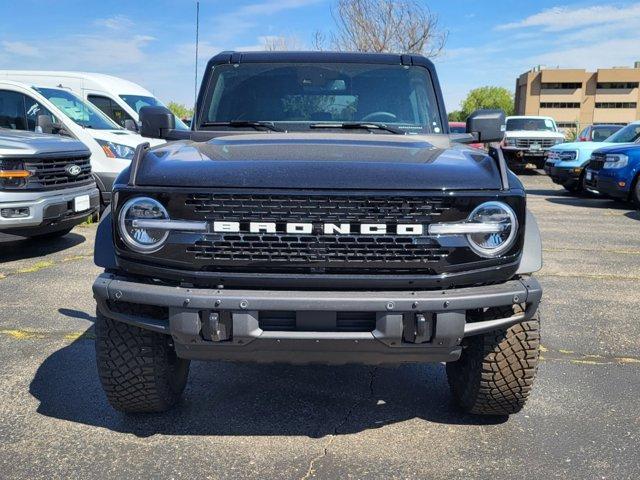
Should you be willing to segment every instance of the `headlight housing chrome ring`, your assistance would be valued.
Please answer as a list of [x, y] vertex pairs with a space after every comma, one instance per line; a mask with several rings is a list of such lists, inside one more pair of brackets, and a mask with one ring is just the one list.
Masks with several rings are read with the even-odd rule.
[[169, 231], [165, 229], [151, 228], [142, 227], [135, 225], [135, 220], [169, 220], [170, 218], [168, 213], [164, 206], [158, 201], [149, 197], [134, 197], [126, 202], [120, 211], [118, 220], [119, 232], [122, 239], [127, 246], [135, 252], [148, 254], [153, 253], [162, 248], [169, 235]]
[[473, 233], [465, 235], [472, 250], [480, 256], [490, 258], [499, 256], [509, 250], [515, 242], [518, 228], [518, 222], [516, 214], [511, 207], [504, 203], [496, 201], [489, 201], [480, 205], [473, 210], [467, 219], [467, 223], [478, 223], [486, 225], [498, 225], [502, 227], [500, 231], [483, 233]]

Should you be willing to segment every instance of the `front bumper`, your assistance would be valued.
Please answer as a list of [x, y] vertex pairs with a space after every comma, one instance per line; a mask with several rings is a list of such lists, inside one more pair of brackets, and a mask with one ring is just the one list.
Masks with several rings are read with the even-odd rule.
[[553, 164], [546, 163], [544, 169], [553, 182], [557, 184], [570, 186], [577, 185], [579, 182], [582, 171], [582, 168], [576, 167], [558, 167]]
[[[7, 218], [0, 214], [0, 231], [17, 234], [34, 232], [38, 229], [48, 230], [55, 229], [60, 224], [73, 226], [73, 222], [80, 223], [90, 215], [95, 212], [99, 202], [99, 192], [94, 183], [87, 186], [51, 191], [23, 191], [6, 191], [0, 192], [0, 209], [23, 208], [29, 208], [29, 216], [13, 218]], [[73, 205], [75, 198], [89, 196], [89, 208], [83, 211], [76, 212]]]
[[[531, 318], [536, 311], [542, 295], [541, 287], [532, 276], [495, 285], [432, 291], [299, 291], [212, 289], [181, 287], [144, 283], [125, 277], [104, 273], [95, 280], [93, 290], [99, 312], [109, 318], [172, 336], [178, 357], [187, 359], [329, 364], [360, 363], [371, 364], [417, 362], [447, 362], [460, 359], [462, 338], [507, 326]], [[338, 312], [371, 314], [376, 324], [368, 331], [332, 331]], [[498, 319], [472, 322], [470, 315], [479, 309], [491, 307], [508, 307], [516, 304], [525, 305], [522, 313]], [[274, 312], [295, 312], [297, 328], [286, 330], [266, 329], [263, 319]], [[146, 316], [132, 313], [138, 305], [154, 306], [155, 316]], [[417, 328], [420, 332], [407, 341], [408, 330]], [[418, 316], [425, 322], [416, 328]]]
[[629, 186], [627, 182], [625, 182], [625, 186], [621, 187], [619, 184], [619, 178], [615, 176], [609, 176], [601, 172], [603, 171], [595, 171], [588, 169], [585, 175], [585, 185], [587, 189], [595, 193], [608, 196], [615, 199], [622, 200], [626, 200], [629, 195]]

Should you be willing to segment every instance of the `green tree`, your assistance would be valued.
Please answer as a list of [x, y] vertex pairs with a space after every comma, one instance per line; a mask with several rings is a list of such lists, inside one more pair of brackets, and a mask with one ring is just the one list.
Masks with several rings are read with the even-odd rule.
[[193, 110], [182, 104], [172, 101], [167, 104], [167, 108], [177, 117], [181, 119], [191, 118], [193, 114]]
[[508, 89], [501, 87], [487, 86], [483, 86], [470, 91], [461, 105], [465, 118], [475, 110], [480, 109], [502, 109], [506, 115], [512, 115], [514, 110], [514, 101], [512, 93]]
[[455, 110], [448, 113], [448, 120], [451, 122], [462, 122], [466, 121], [467, 115], [465, 112], [459, 110]]

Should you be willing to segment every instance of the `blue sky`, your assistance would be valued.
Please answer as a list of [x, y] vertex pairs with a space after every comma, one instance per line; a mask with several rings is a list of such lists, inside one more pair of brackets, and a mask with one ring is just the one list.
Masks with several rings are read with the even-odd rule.
[[[39, 0], [0, 0], [0, 68], [80, 70], [108, 73], [138, 82], [166, 101], [175, 100], [190, 105], [193, 100], [194, 76], [194, 36], [195, 0], [118, 1], [58, 0], [54, 2]], [[640, 2], [613, 2], [503, 1], [438, 0], [424, 2], [439, 18], [441, 27], [450, 31], [445, 54], [436, 60], [448, 110], [454, 110], [470, 89], [484, 85], [499, 85], [513, 89], [516, 76], [537, 64], [590, 69], [631, 64], [640, 58]], [[331, 30], [330, 0], [201, 0], [200, 72], [208, 57], [224, 49], [261, 49], [267, 37], [286, 37], [301, 49], [311, 47], [314, 32]]]

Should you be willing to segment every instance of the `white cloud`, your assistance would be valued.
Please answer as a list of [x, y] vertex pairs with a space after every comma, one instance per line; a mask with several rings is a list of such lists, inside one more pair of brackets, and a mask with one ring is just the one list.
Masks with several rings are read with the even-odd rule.
[[587, 49], [582, 45], [573, 46], [557, 49], [529, 57], [528, 61], [532, 65], [558, 66], [564, 68], [581, 68], [592, 71], [601, 68], [616, 66], [630, 66], [639, 59], [640, 53], [637, 48], [640, 43], [640, 34], [636, 38], [603, 40], [589, 45]]
[[493, 30], [492, 40], [484, 44], [448, 49], [443, 58], [437, 60], [443, 88], [449, 109], [455, 108], [470, 89], [486, 84], [506, 87], [513, 91], [515, 80], [518, 75], [539, 64], [555, 67], [583, 68], [589, 70], [614, 66], [632, 66], [634, 61], [640, 60], [640, 4], [636, 3], [628, 6], [605, 4], [595, 7], [573, 8], [560, 7], [544, 10], [509, 24], [496, 26]]
[[[167, 27], [118, 14], [95, 19], [63, 34], [56, 35], [41, 31], [9, 36], [0, 31], [0, 64], [7, 69], [66, 70], [92, 71], [114, 75], [143, 85], [165, 102], [174, 100], [191, 106], [194, 96], [194, 70], [195, 54], [193, 23], [172, 24]], [[299, 9], [330, 0], [254, 0], [251, 4], [215, 2], [210, 10], [205, 2], [201, 2], [201, 15], [198, 72], [198, 85], [208, 60], [214, 55], [238, 45], [263, 49], [265, 44], [281, 37], [289, 39], [294, 38], [298, 32], [276, 29], [268, 22], [275, 22], [280, 13]], [[169, 33], [163, 31], [169, 27]]]
[[536, 27], [548, 32], [571, 30], [586, 26], [625, 22], [636, 19], [640, 19], [640, 4], [635, 4], [623, 7], [607, 5], [578, 8], [566, 6], [551, 8], [527, 17], [519, 21], [497, 26], [495, 30], [510, 30], [524, 28]]
[[124, 15], [118, 14], [110, 17], [95, 20], [93, 24], [99, 27], [104, 27], [108, 29], [115, 30], [123, 30], [132, 28], [134, 26], [134, 22], [130, 18]]
[[[328, 0], [266, 0], [261, 2], [245, 5], [237, 9], [221, 14], [216, 15], [209, 26], [211, 33], [208, 38], [215, 43], [220, 44], [233, 45], [236, 39], [242, 34], [256, 29], [263, 30], [265, 26], [265, 18], [285, 11], [294, 10], [320, 3], [326, 2]], [[206, 21], [201, 21], [201, 33], [208, 30], [202, 26], [208, 25]]]
[[0, 44], [2, 48], [6, 53], [15, 55], [20, 56], [32, 57], [36, 57], [40, 55], [40, 51], [37, 47], [27, 43], [19, 41], [2, 41]]

